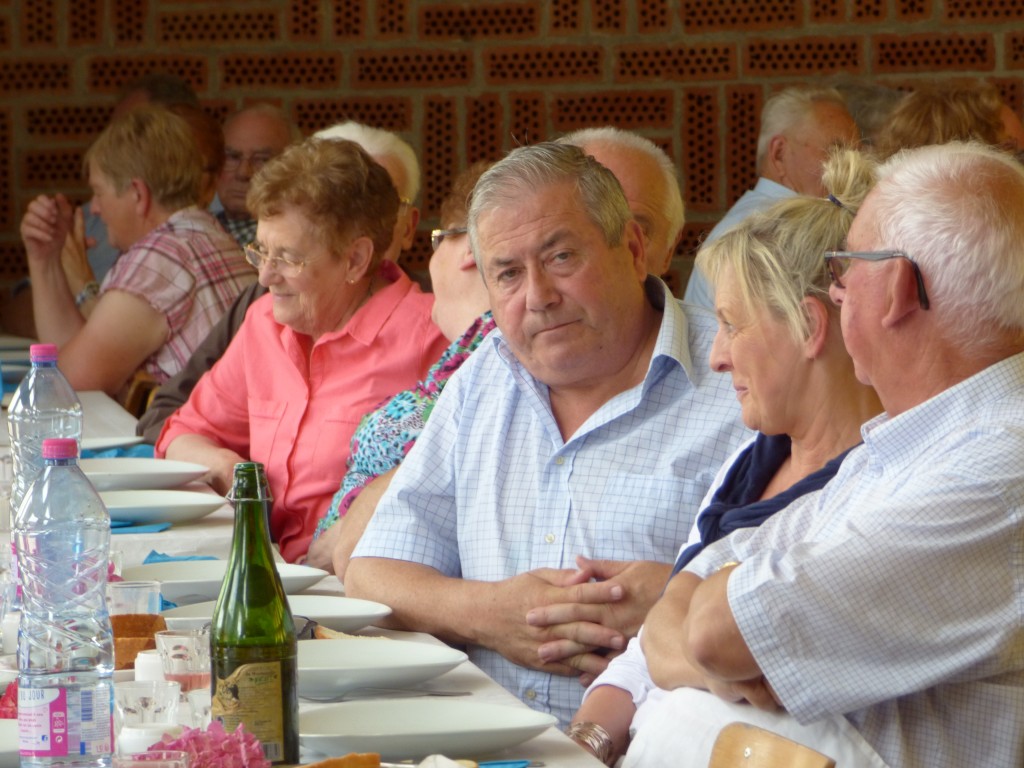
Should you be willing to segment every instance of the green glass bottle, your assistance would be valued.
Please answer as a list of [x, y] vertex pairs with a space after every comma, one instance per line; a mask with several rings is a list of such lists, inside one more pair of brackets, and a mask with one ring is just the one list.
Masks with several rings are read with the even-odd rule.
[[265, 757], [274, 764], [297, 764], [299, 760], [297, 674], [297, 647], [293, 618], [273, 557], [267, 521], [270, 496], [263, 464], [248, 462], [235, 465], [231, 500], [235, 511], [233, 542], [225, 577], [213, 615], [211, 627], [212, 717], [221, 721], [229, 733], [240, 723], [261, 741]]

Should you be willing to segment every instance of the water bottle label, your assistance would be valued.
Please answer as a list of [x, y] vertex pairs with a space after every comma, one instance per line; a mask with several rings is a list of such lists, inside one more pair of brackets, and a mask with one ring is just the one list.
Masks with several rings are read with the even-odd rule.
[[212, 700], [211, 715], [223, 724], [226, 731], [232, 732], [240, 722], [261, 741], [266, 759], [273, 761], [284, 759], [283, 688], [281, 662], [270, 662], [242, 664], [226, 677], [217, 677], [214, 696]]
[[19, 744], [21, 757], [62, 757], [70, 755], [109, 755], [112, 750], [113, 736], [112, 710], [113, 704], [110, 685], [99, 685], [94, 687], [72, 690], [61, 688], [35, 688], [19, 687], [18, 696]]

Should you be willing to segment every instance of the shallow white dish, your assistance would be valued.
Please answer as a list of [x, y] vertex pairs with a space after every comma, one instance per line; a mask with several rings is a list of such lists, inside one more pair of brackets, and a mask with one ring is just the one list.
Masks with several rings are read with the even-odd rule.
[[[192, 561], [177, 561], [130, 566], [123, 569], [122, 576], [125, 580], [155, 580], [161, 582], [162, 596], [167, 600], [182, 605], [217, 599], [227, 566], [227, 560], [196, 560]], [[298, 592], [311, 586], [327, 575], [326, 571], [301, 565], [278, 563], [277, 567], [286, 593]]]
[[30, 354], [28, 348], [22, 349], [0, 349], [0, 364], [15, 363], [30, 365]]
[[119, 458], [87, 458], [80, 461], [81, 469], [91, 481], [97, 490], [124, 490], [163, 489], [174, 488], [199, 478], [207, 472], [208, 468], [198, 464], [163, 459], [123, 457]]
[[443, 674], [457, 666], [468, 658], [464, 652], [445, 646], [381, 638], [303, 640], [298, 642], [298, 688], [300, 697], [318, 700], [332, 700], [356, 689], [375, 687], [403, 687], [415, 685]]
[[4, 381], [13, 383], [20, 382], [31, 368], [31, 365], [26, 363], [2, 363], [0, 369]]
[[509, 706], [442, 699], [390, 699], [343, 702], [323, 706], [300, 714], [300, 744], [306, 749], [327, 755], [337, 755], [349, 752], [379, 752], [383, 760], [418, 759], [431, 754], [457, 755], [472, 759], [518, 744], [536, 736], [558, 721], [553, 715], [538, 712], [523, 706]]
[[224, 505], [227, 501], [222, 497], [211, 493], [175, 490], [119, 490], [117, 491], [102, 491], [100, 495], [110, 514], [111, 520], [135, 523], [184, 523], [204, 517]]
[[87, 450], [99, 451], [114, 448], [134, 445], [142, 442], [143, 438], [137, 435], [126, 435], [122, 436], [100, 437], [83, 437], [80, 442], [81, 450]]
[[18, 768], [20, 760], [20, 755], [18, 731], [18, 721], [14, 719], [0, 719], [0, 768]]
[[[290, 595], [288, 599], [293, 615], [305, 617], [333, 630], [344, 632], [352, 632], [367, 626], [391, 613], [391, 609], [385, 605], [371, 601], [332, 595]], [[216, 601], [208, 601], [170, 609], [162, 613], [170, 629], [184, 629], [200, 627], [211, 620]]]
[[0, 334], [0, 350], [29, 350], [30, 346], [39, 342], [34, 339], [6, 334]]

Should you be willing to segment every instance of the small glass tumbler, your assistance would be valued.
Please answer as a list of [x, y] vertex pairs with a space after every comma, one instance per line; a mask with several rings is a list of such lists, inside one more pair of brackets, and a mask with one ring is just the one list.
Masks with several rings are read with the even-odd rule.
[[211, 677], [210, 654], [210, 638], [208, 629], [186, 629], [184, 630], [161, 630], [155, 634], [156, 643], [161, 659], [165, 679], [179, 682], [183, 696], [190, 691], [203, 688], [210, 688]]
[[189, 768], [189, 754], [183, 751], [169, 750], [143, 750], [124, 755], [115, 755], [112, 759], [112, 768]]
[[125, 681], [114, 684], [114, 723], [118, 753], [123, 754], [146, 749], [160, 741], [165, 733], [176, 733], [180, 731], [178, 716], [180, 697], [180, 687], [175, 681]]

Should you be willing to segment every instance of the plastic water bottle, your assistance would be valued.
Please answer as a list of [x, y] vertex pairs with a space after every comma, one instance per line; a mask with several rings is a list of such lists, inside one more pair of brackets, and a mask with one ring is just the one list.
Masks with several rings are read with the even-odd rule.
[[[10, 527], [33, 478], [43, 469], [42, 443], [45, 438], [81, 438], [83, 418], [81, 404], [77, 395], [57, 367], [57, 346], [52, 344], [35, 344], [30, 347], [31, 368], [22, 380], [12, 398], [7, 414], [14, 478], [10, 493]], [[18, 562], [14, 550], [12, 539], [11, 575], [15, 586], [14, 609], [20, 608], [21, 594]]]
[[57, 346], [52, 344], [35, 344], [30, 347], [31, 368], [15, 391], [8, 409], [8, 426], [14, 466], [14, 481], [11, 498], [11, 515], [16, 513], [27, 489], [37, 473], [42, 470], [42, 441], [47, 438], [73, 438], [80, 441], [82, 432], [82, 407], [77, 395], [57, 367]]
[[110, 542], [110, 517], [101, 499], [78, 465], [78, 443], [75, 439], [45, 439], [42, 448], [45, 467], [29, 487], [16, 514], [12, 537], [21, 568], [23, 607], [18, 643], [19, 690], [18, 707], [20, 759], [22, 768], [65, 766], [97, 768], [110, 765], [113, 748], [113, 639], [105, 598]]

